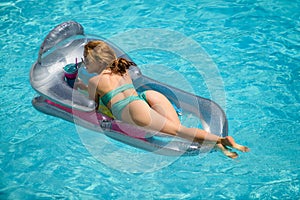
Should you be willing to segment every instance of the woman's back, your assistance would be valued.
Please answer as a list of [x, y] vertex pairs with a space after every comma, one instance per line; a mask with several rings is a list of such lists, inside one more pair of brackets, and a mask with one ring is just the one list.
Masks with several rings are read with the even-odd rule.
[[[95, 91], [99, 96], [101, 98], [110, 92], [114, 91], [119, 88], [125, 85], [132, 84], [132, 81], [130, 75], [126, 72], [125, 74], [121, 75], [113, 73], [108, 69], [107, 69], [97, 76], [93, 77], [90, 81], [90, 85], [96, 89]], [[120, 92], [110, 99], [109, 98], [109, 103], [106, 105], [109, 107], [113, 104], [125, 98], [133, 95], [136, 96], [137, 94], [134, 88], [132, 87]]]

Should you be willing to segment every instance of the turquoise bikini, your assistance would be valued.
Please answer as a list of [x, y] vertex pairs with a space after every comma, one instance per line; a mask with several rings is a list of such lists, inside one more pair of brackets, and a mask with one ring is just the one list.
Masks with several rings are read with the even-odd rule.
[[[145, 92], [141, 92], [138, 96], [129, 96], [115, 103], [111, 106], [111, 110], [113, 114], [117, 119], [121, 120], [121, 117], [122, 111], [127, 105], [133, 101], [138, 100], [142, 100], [146, 102], [147, 102]], [[122, 92], [129, 89], [135, 89], [133, 85], [134, 84], [125, 84], [105, 94], [101, 99], [104, 105], [106, 106], [113, 97]]]

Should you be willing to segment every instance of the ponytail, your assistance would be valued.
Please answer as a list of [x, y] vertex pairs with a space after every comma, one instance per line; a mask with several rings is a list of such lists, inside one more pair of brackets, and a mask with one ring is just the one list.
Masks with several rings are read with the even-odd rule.
[[137, 65], [133, 62], [127, 60], [123, 58], [117, 58], [117, 59], [113, 61], [109, 68], [110, 68], [113, 73], [117, 74], [121, 74], [121, 75], [125, 74], [127, 69], [129, 69], [130, 66], [135, 66]]

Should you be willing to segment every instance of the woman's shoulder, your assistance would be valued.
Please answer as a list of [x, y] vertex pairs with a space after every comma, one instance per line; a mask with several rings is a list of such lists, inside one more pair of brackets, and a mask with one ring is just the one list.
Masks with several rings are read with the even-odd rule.
[[95, 76], [89, 79], [89, 85], [93, 85], [93, 86], [97, 85], [98, 81], [99, 83], [100, 77], [99, 76]]
[[99, 85], [100, 82], [103, 83], [107, 82], [107, 78], [104, 77], [100, 75], [96, 75], [98, 76], [95, 76], [89, 79], [89, 85], [91, 85], [95, 86]]

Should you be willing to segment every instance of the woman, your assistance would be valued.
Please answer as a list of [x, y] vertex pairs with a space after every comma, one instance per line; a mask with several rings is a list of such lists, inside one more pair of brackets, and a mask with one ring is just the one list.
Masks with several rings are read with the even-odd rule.
[[247, 147], [237, 144], [232, 137], [228, 136], [224, 138], [219, 137], [197, 128], [190, 128], [182, 126], [175, 110], [169, 101], [165, 96], [158, 92], [150, 90], [138, 95], [132, 84], [132, 80], [128, 72], [130, 66], [135, 64], [123, 58], [117, 58], [115, 52], [104, 41], [89, 41], [84, 48], [84, 59], [83, 61], [89, 73], [97, 73], [98, 75], [90, 79], [87, 87], [90, 98], [99, 104], [100, 99], [104, 105], [108, 107], [116, 118], [125, 122], [133, 124], [187, 139], [191, 141], [202, 142], [204, 141], [213, 143], [217, 149], [222, 151], [227, 156], [231, 158], [237, 158], [237, 153], [229, 151], [228, 147], [244, 152], [250, 151]]

